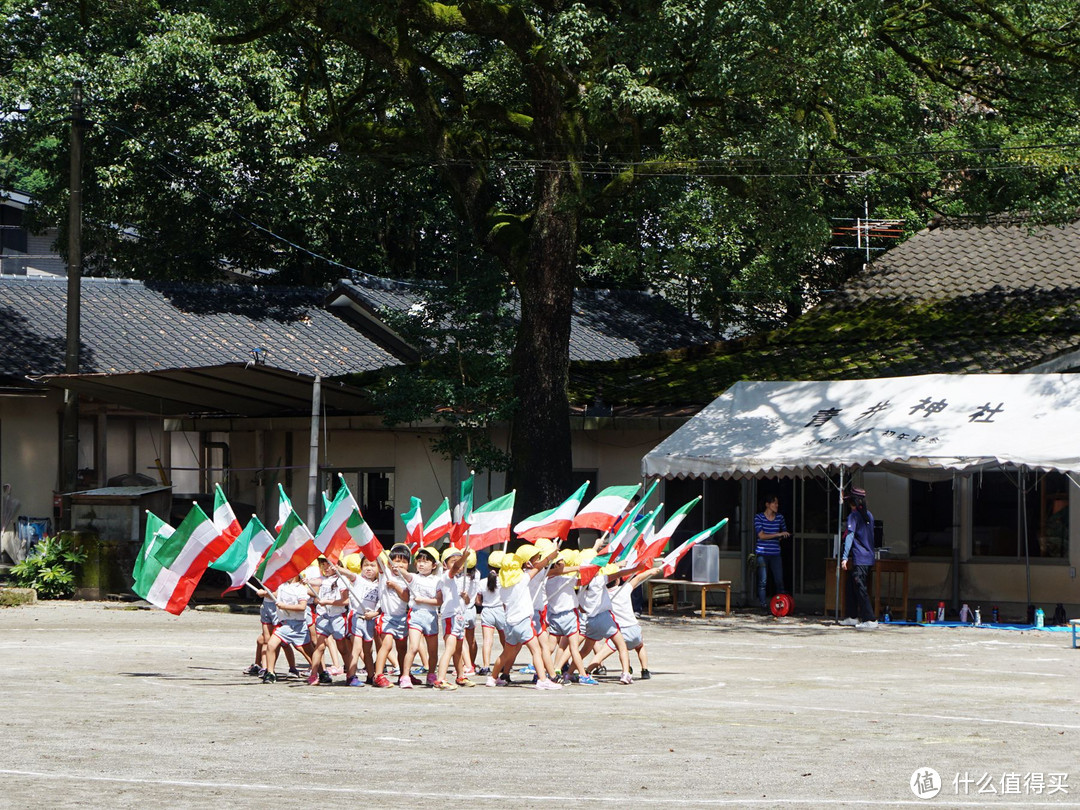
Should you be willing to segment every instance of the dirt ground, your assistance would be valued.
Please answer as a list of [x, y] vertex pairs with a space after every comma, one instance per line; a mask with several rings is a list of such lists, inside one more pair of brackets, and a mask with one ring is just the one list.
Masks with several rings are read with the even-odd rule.
[[750, 614], [702, 619], [681, 614], [643, 620], [653, 679], [542, 692], [521, 686], [452, 691], [318, 687], [287, 680], [271, 686], [240, 673], [251, 660], [258, 619], [255, 615], [192, 611], [179, 616], [94, 603], [41, 603], [0, 610], [0, 743], [0, 806], [237, 808], [299, 806], [438, 807], [886, 807], [912, 805], [1003, 807], [1080, 807], [1080, 650], [1071, 649], [1068, 632], [1022, 632], [980, 628], [883, 627], [865, 632], [810, 618], [775, 619]]

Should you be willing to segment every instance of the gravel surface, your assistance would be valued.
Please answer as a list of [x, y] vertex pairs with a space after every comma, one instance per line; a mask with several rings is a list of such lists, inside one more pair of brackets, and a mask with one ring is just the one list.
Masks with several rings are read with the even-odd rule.
[[[601, 685], [542, 692], [521, 686], [451, 692], [325, 686], [288, 681], [269, 686], [240, 673], [251, 661], [258, 616], [190, 610], [181, 616], [94, 603], [47, 603], [0, 610], [0, 743], [0, 807], [420, 807], [699, 807], [1080, 806], [1080, 650], [1071, 649], [1069, 633], [963, 628], [884, 627], [864, 632], [814, 618], [781, 619], [749, 614], [703, 619], [681, 615], [642, 619], [654, 678], [621, 687], [610, 675]], [[939, 773], [940, 794], [924, 801], [912, 789], [933, 782], [926, 769]]]

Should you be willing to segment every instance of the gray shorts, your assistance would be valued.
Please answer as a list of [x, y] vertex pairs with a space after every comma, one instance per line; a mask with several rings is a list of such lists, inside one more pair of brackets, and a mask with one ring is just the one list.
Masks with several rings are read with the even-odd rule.
[[464, 612], [464, 624], [466, 628], [473, 628], [476, 626], [477, 612], [475, 605], [473, 605], [466, 608]]
[[346, 638], [349, 634], [349, 629], [347, 620], [345, 614], [332, 615], [326, 614], [318, 614], [315, 623], [316, 632], [319, 636], [328, 637], [332, 637], [336, 640], [340, 640]]
[[579, 635], [581, 631], [579, 616], [577, 609], [571, 609], [571, 610], [553, 614], [549, 613], [547, 617], [548, 629], [552, 636], [561, 637], [566, 637], [574, 635]]
[[609, 611], [604, 611], [596, 616], [588, 618], [586, 625], [585, 634], [586, 638], [593, 640], [598, 641], [610, 638], [619, 632], [619, 628], [614, 619], [613, 614]]
[[408, 615], [408, 627], [410, 631], [414, 630], [418, 630], [425, 636], [439, 635], [439, 622], [437, 613], [429, 610], [411, 609]]
[[446, 617], [441, 619], [442, 633], [444, 638], [449, 635], [452, 635], [459, 639], [464, 638], [465, 628], [464, 616], [458, 615], [451, 617]]
[[407, 637], [407, 613], [400, 615], [383, 615], [381, 623], [381, 632], [394, 638], [399, 639], [403, 639]]
[[305, 619], [286, 619], [277, 625], [274, 632], [283, 642], [293, 645], [295, 647], [302, 647], [311, 641], [307, 623]]
[[502, 605], [483, 607], [480, 616], [482, 626], [491, 627], [504, 633], [506, 629], [505, 609]]
[[365, 641], [373, 641], [375, 633], [375, 619], [364, 619], [361, 613], [351, 613], [350, 630], [350, 634], [355, 637], [358, 637]]
[[527, 617], [513, 626], [507, 626], [505, 633], [505, 640], [507, 645], [516, 646], [525, 644], [535, 636], [532, 617]]
[[277, 605], [273, 602], [266, 603], [265, 600], [260, 609], [260, 619], [262, 624], [273, 626], [277, 625]]
[[[619, 630], [623, 636], [626, 646], [628, 650], [635, 650], [642, 646], [643, 642], [642, 631], [640, 625], [632, 625], [624, 627], [620, 626]], [[609, 638], [608, 644], [612, 649], [616, 649], [614, 645]]]

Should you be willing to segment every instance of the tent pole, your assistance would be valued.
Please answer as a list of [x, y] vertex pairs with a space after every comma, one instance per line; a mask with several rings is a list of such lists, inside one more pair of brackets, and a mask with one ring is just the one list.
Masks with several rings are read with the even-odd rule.
[[960, 521], [961, 501], [959, 489], [959, 477], [954, 471], [952, 479], [953, 491], [952, 506], [953, 523], [952, 532], [952, 608], [954, 613], [959, 614], [960, 606], [960, 577], [959, 573], [960, 553]]
[[834, 543], [834, 553], [836, 562], [835, 569], [835, 592], [834, 617], [838, 623], [840, 619], [839, 613], [840, 599], [841, 557], [843, 542], [844, 468], [841, 464], [840, 469], [840, 484], [838, 494], [838, 529]]
[[1021, 465], [1020, 472], [1020, 506], [1022, 518], [1022, 534], [1024, 546], [1024, 550], [1026, 573], [1026, 585], [1027, 605], [1032, 604], [1031, 583], [1031, 575], [1028, 536], [1028, 524], [1026, 504], [1026, 484], [1025, 467]]

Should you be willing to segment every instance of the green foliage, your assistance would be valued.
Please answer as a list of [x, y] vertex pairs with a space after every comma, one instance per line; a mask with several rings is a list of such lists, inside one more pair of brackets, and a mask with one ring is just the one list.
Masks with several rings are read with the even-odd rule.
[[85, 562], [86, 554], [76, 549], [69, 536], [61, 534], [54, 537], [47, 537], [38, 543], [31, 555], [11, 568], [11, 575], [17, 586], [32, 588], [37, 591], [39, 598], [48, 599], [69, 598], [75, 591], [75, 574], [79, 565]]

